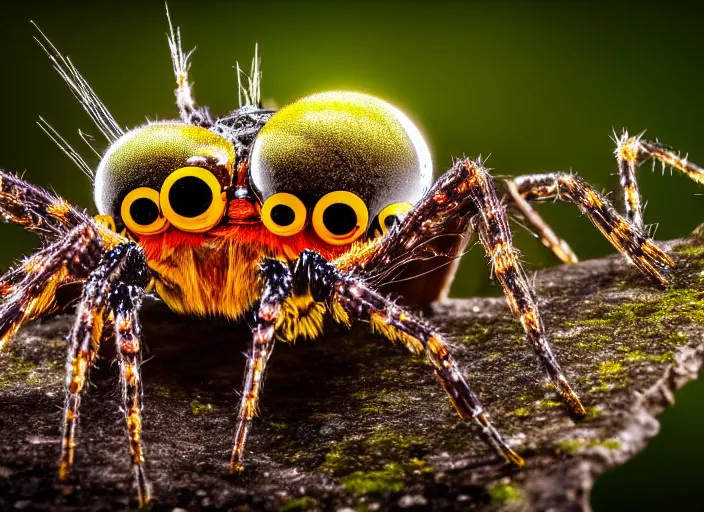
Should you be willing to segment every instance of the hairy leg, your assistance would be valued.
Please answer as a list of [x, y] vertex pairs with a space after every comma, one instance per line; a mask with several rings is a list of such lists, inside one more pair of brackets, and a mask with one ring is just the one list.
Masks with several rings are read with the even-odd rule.
[[626, 218], [636, 227], [642, 230], [644, 226], [641, 198], [637, 185], [636, 172], [639, 166], [649, 159], [660, 162], [665, 166], [672, 167], [684, 173], [696, 182], [704, 184], [704, 169], [688, 161], [687, 156], [683, 157], [660, 143], [642, 139], [642, 134], [638, 136], [629, 136], [628, 132], [624, 130], [622, 136], [614, 139], [618, 146], [614, 152], [619, 170], [619, 183], [623, 194]]
[[116, 342], [121, 379], [123, 404], [130, 443], [130, 451], [141, 507], [149, 501], [149, 491], [143, 468], [144, 459], [141, 444], [141, 379], [139, 366], [141, 362], [141, 329], [137, 316], [143, 292], [149, 281], [146, 263], [140, 249], [136, 244], [130, 242], [112, 249], [104, 256], [100, 264], [90, 275], [84, 287], [82, 299], [78, 307], [75, 323], [70, 335], [67, 359], [66, 397], [59, 477], [65, 479], [73, 462], [76, 443], [75, 436], [81, 398], [88, 377], [88, 373], [96, 358], [105, 321], [111, 314], [114, 319]]
[[264, 290], [257, 308], [252, 329], [252, 342], [246, 368], [233, 450], [230, 465], [230, 472], [237, 472], [242, 470], [247, 436], [253, 419], [256, 414], [260, 395], [264, 380], [267, 363], [274, 346], [277, 323], [281, 316], [283, 303], [292, 294], [292, 275], [288, 267], [280, 261], [267, 259], [261, 263], [261, 274], [264, 284]]
[[0, 350], [23, 324], [48, 312], [55, 308], [55, 292], [61, 284], [85, 279], [98, 262], [103, 248], [97, 226], [89, 221], [69, 232], [66, 236], [29, 257], [0, 280], [4, 301], [0, 307]]
[[428, 241], [447, 234], [448, 226], [459, 227], [467, 233], [478, 231], [480, 240], [491, 262], [493, 272], [502, 285], [511, 311], [522, 325], [531, 346], [565, 402], [576, 416], [585, 414], [585, 409], [567, 381], [552, 351], [538, 307], [535, 294], [519, 261], [517, 252], [514, 247], [505, 209], [498, 196], [492, 178], [480, 162], [467, 159], [457, 160], [449, 171], [439, 178], [433, 186], [407, 216], [361, 257], [356, 265], [367, 274], [383, 273], [386, 269], [423, 253]]
[[507, 180], [506, 185], [512, 202], [536, 232], [544, 246], [550, 250], [564, 263], [578, 263], [578, 258], [566, 241], [558, 237], [547, 223], [522, 195], [519, 193], [515, 183], [511, 180]]
[[509, 447], [489, 421], [476, 393], [472, 390], [457, 366], [442, 335], [427, 324], [368, 286], [361, 280], [341, 271], [318, 254], [311, 251], [304, 251], [298, 261], [294, 278], [297, 287], [304, 283], [315, 300], [327, 300], [331, 312], [336, 321], [348, 326], [354, 319], [370, 322], [372, 329], [392, 341], [402, 343], [413, 353], [425, 352], [428, 360], [434, 368], [435, 377], [446, 392], [457, 412], [464, 419], [471, 419], [479, 426], [486, 441], [507, 461], [520, 466], [524, 464], [524, 460]]
[[518, 194], [527, 201], [555, 200], [557, 199], [575, 204], [591, 221], [610, 243], [642, 272], [657, 283], [663, 285], [668, 283], [663, 273], [674, 265], [673, 260], [647, 237], [639, 228], [621, 216], [607, 199], [577, 175], [560, 172], [520, 176], [512, 180]]
[[15, 223], [45, 238], [54, 238], [60, 234], [64, 234], [80, 225], [90, 221], [89, 217], [71, 205], [63, 199], [40, 188], [26, 182], [15, 175], [0, 171], [0, 216], [7, 222]]

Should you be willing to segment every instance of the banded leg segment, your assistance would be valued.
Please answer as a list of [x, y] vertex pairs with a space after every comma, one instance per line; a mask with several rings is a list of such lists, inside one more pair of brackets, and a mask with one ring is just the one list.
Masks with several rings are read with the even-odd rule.
[[103, 246], [96, 227], [90, 221], [75, 228], [62, 239], [57, 241], [30, 257], [13, 269], [0, 279], [0, 287], [4, 301], [0, 307], [0, 350], [6, 344], [23, 324], [48, 312], [55, 308], [55, 292], [60, 285], [73, 281], [85, 279], [99, 261]]
[[306, 279], [310, 290], [317, 300], [327, 297], [334, 319], [347, 326], [354, 320], [368, 321], [374, 331], [379, 332], [389, 340], [402, 343], [413, 353], [425, 352], [428, 360], [434, 368], [435, 377], [445, 390], [459, 415], [464, 419], [472, 419], [481, 429], [486, 441], [503, 457], [511, 463], [521, 466], [525, 463], [503, 440], [497, 430], [490, 424], [478, 397], [468, 384], [450, 353], [442, 336], [425, 323], [368, 286], [364, 282], [339, 271], [334, 265], [313, 251], [303, 251], [293, 279]]
[[579, 259], [566, 241], [557, 236], [553, 230], [534, 208], [530, 204], [527, 200], [522, 197], [513, 181], [507, 181], [506, 186], [511, 197], [512, 202], [530, 224], [540, 238], [544, 246], [550, 250], [564, 263], [577, 263]]
[[234, 444], [230, 464], [230, 471], [234, 473], [242, 470], [247, 436], [253, 419], [257, 412], [259, 397], [262, 389], [267, 363], [274, 346], [276, 330], [282, 312], [283, 302], [292, 294], [292, 275], [288, 267], [282, 261], [267, 259], [261, 265], [261, 274], [264, 281], [264, 289], [255, 316], [252, 332], [252, 342], [246, 368]]
[[492, 178], [480, 162], [465, 159], [456, 161], [450, 170], [440, 177], [424, 197], [409, 213], [397, 229], [391, 231], [368, 258], [360, 266], [367, 271], [379, 271], [394, 265], [396, 260], [401, 260], [422, 250], [427, 241], [445, 233], [449, 225], [462, 226], [457, 219], [463, 219], [466, 232], [475, 229], [479, 231], [480, 239], [492, 263], [493, 272], [502, 284], [511, 311], [522, 325], [530, 344], [567, 405], [577, 415], [585, 415], [585, 410], [579, 399], [569, 385], [552, 351], [537, 305], [536, 297], [520, 264], [514, 247], [505, 209], [498, 196]]
[[575, 204], [591, 221], [611, 244], [643, 273], [660, 285], [666, 285], [667, 281], [663, 274], [674, 265], [674, 261], [661, 249], [645, 236], [639, 228], [622, 217], [615, 209], [609, 201], [577, 175], [560, 172], [520, 176], [512, 180], [519, 195], [527, 201], [541, 201], [557, 199]]
[[140, 368], [142, 363], [141, 340], [142, 335], [138, 312], [141, 305], [144, 289], [148, 283], [146, 277], [146, 264], [135, 257], [130, 269], [129, 279], [122, 279], [115, 287], [110, 300], [114, 318], [116, 343], [120, 373], [123, 407], [127, 429], [134, 479], [137, 487], [140, 508], [150, 502], [150, 491], [144, 468], [144, 455], [141, 440], [143, 387]]
[[498, 197], [493, 180], [487, 171], [478, 163], [466, 160], [462, 164], [464, 178], [459, 187], [471, 199], [477, 215], [473, 221], [478, 230], [479, 236], [486, 253], [491, 262], [493, 273], [502, 285], [509, 306], [515, 317], [519, 320], [534, 351], [565, 402], [574, 414], [581, 416], [585, 415], [586, 411], [580, 400], [567, 381], [553, 353], [537, 304], [537, 298], [518, 259], [518, 253], [514, 247], [505, 207]]
[[619, 181], [624, 199], [626, 218], [636, 227], [642, 231], [644, 225], [641, 198], [638, 188], [636, 176], [637, 168], [647, 160], [652, 159], [660, 162], [664, 165], [677, 169], [684, 173], [697, 183], [704, 184], [704, 169], [689, 161], [687, 157], [683, 157], [660, 143], [642, 139], [642, 134], [638, 136], [630, 136], [625, 130], [620, 138], [616, 139], [617, 147], [614, 153], [616, 158], [619, 170]]
[[149, 501], [149, 491], [143, 468], [144, 461], [141, 446], [141, 380], [139, 366], [141, 359], [140, 345], [141, 331], [136, 315], [141, 301], [142, 292], [149, 282], [146, 263], [139, 247], [131, 242], [116, 247], [105, 256], [98, 267], [91, 273], [85, 286], [74, 326], [70, 335], [67, 361], [66, 400], [59, 477], [65, 479], [73, 462], [76, 443], [75, 437], [81, 398], [90, 369], [96, 358], [105, 320], [112, 312], [114, 319], [124, 405], [130, 443], [130, 451], [139, 493], [140, 507]]
[[72, 206], [66, 201], [40, 188], [30, 184], [12, 174], [0, 171], [0, 216], [7, 222], [15, 223], [43, 237], [56, 237], [90, 221], [90, 218], [81, 211]]

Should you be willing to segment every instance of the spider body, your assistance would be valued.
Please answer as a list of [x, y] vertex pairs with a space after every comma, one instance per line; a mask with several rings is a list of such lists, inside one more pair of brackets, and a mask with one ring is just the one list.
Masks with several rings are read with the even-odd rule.
[[[181, 120], [147, 125], [125, 133], [74, 67], [45, 38], [40, 42], [78, 99], [109, 142], [95, 176], [95, 202], [100, 214], [94, 219], [55, 196], [12, 175], [0, 171], [0, 214], [42, 236], [45, 247], [0, 278], [0, 345], [6, 343], [23, 323], [55, 310], [57, 288], [79, 282], [83, 290], [68, 343], [66, 395], [59, 475], [65, 478], [73, 462], [81, 397], [108, 324], [113, 326], [131, 460], [141, 506], [150, 501], [142, 439], [141, 329], [137, 312], [149, 283], [170, 308], [179, 313], [237, 320], [248, 314], [252, 332], [230, 467], [232, 471], [242, 470], [247, 435], [257, 409], [268, 360], [277, 338], [288, 342], [320, 335], [325, 314], [344, 326], [360, 320], [389, 340], [424, 355], [461, 418], [473, 421], [486, 441], [506, 460], [518, 466], [524, 463], [490, 423], [479, 400], [454, 361], [444, 335], [378, 290], [410, 267], [425, 268], [436, 282], [410, 281], [417, 293], [409, 302], [423, 302], [442, 297], [469, 234], [477, 233], [506, 296], [509, 308], [524, 329], [527, 340], [570, 411], [578, 417], [586, 412], [553, 355], [534, 293], [513, 247], [506, 209], [517, 208], [538, 231], [544, 243], [566, 262], [577, 259], [531, 208], [529, 201], [559, 199], [574, 203], [624, 256], [658, 284], [666, 284], [664, 273], [674, 262], [643, 234], [634, 170], [647, 158], [658, 159], [701, 181], [704, 171], [659, 144], [624, 135], [618, 142], [617, 160], [627, 203], [625, 219], [595, 190], [574, 174], [554, 173], [519, 177], [505, 183], [502, 195], [480, 161], [459, 160], [433, 184], [429, 151], [416, 127], [393, 106], [365, 94], [333, 92], [307, 97], [275, 113], [259, 106], [259, 71], [256, 57], [240, 109], [217, 119], [193, 101], [187, 73], [189, 57], [181, 51], [180, 36], [172, 30], [169, 40], [177, 83], [176, 98]], [[81, 168], [90, 173], [88, 165], [45, 123], [45, 130]]]

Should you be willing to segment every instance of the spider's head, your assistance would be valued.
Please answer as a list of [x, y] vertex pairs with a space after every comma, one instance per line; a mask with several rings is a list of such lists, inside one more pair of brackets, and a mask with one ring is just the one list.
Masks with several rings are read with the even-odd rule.
[[99, 166], [95, 178], [94, 198], [100, 213], [112, 216], [118, 224], [123, 223], [130, 232], [140, 235], [152, 235], [162, 232], [172, 225], [182, 231], [198, 233], [208, 231], [219, 223], [226, 211], [226, 195], [224, 189], [232, 183], [235, 154], [234, 146], [221, 136], [201, 127], [179, 124], [152, 124], [132, 130], [121, 137], [108, 149]]
[[407, 117], [392, 105], [368, 95], [349, 92], [329, 92], [309, 96], [279, 110], [264, 126], [256, 138], [251, 154], [250, 179], [252, 187], [262, 203], [262, 220], [266, 228], [274, 234], [285, 237], [291, 236], [311, 227], [317, 237], [327, 244], [339, 246], [351, 243], [366, 233], [384, 232], [419, 200], [432, 181], [432, 164], [429, 150], [419, 131]]

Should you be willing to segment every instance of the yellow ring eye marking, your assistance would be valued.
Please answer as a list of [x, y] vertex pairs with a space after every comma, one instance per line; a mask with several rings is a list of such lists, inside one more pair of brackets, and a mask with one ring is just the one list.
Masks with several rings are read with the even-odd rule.
[[412, 204], [405, 202], [398, 202], [385, 207], [379, 214], [378, 219], [383, 234], [388, 232], [392, 225], [387, 225], [387, 221], [394, 217], [400, 222], [412, 208]]
[[121, 207], [121, 217], [128, 230], [140, 235], [150, 235], [157, 234], [164, 231], [168, 226], [168, 222], [162, 214], [160, 207], [160, 199], [159, 192], [151, 188], [145, 187], [140, 187], [129, 192], [122, 202]]
[[267, 229], [273, 233], [280, 236], [291, 236], [296, 234], [302, 230], [306, 222], [307, 213], [306, 208], [302, 201], [294, 195], [285, 192], [281, 192], [273, 195], [266, 200], [263, 205], [261, 211], [261, 215], [262, 221]]
[[312, 224], [319, 237], [324, 241], [332, 245], [343, 245], [351, 243], [365, 233], [368, 223], [368, 210], [363, 200], [354, 193], [346, 191], [334, 191], [325, 195], [317, 202], [312, 215]]
[[163, 183], [160, 194], [161, 206], [165, 216], [174, 226], [183, 231], [201, 233], [209, 230], [219, 223], [224, 214], [226, 206], [226, 195], [216, 177], [208, 170], [198, 167], [183, 167], [171, 173]]

